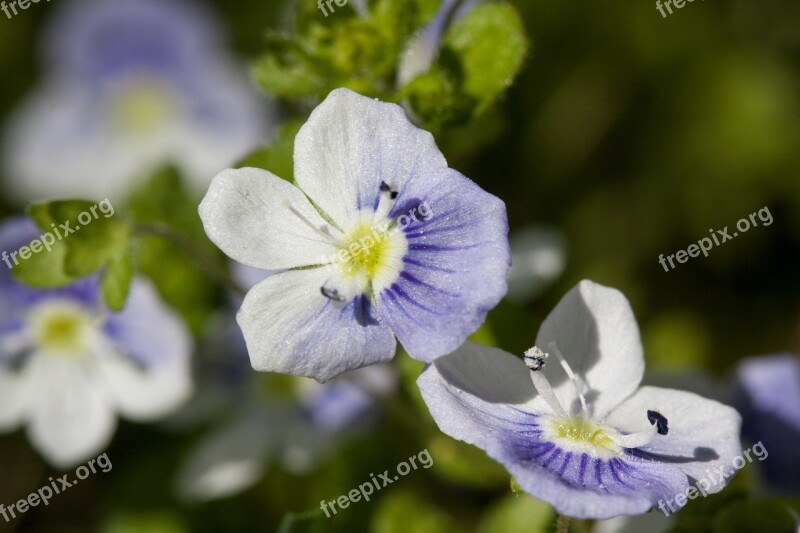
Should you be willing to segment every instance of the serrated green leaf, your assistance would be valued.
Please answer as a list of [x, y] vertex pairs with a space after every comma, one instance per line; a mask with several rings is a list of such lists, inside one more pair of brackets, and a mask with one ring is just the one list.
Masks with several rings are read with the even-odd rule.
[[15, 256], [18, 262], [11, 271], [13, 277], [18, 281], [26, 285], [41, 289], [52, 289], [62, 287], [75, 280], [64, 272], [64, 260], [66, 253], [66, 246], [62, 243], [56, 242], [49, 251], [45, 249], [39, 253], [31, 255], [28, 259], [22, 259], [19, 255]]
[[450, 50], [459, 58], [464, 77], [463, 91], [480, 101], [477, 111], [481, 112], [504, 90], [509, 87], [522, 65], [528, 49], [528, 42], [521, 17], [515, 8], [505, 3], [485, 3], [477, 6], [448, 30], [444, 39], [444, 48]]
[[101, 292], [103, 299], [111, 310], [115, 312], [119, 312], [123, 309], [129, 293], [134, 271], [132, 262], [128, 256], [120, 256], [109, 263], [104, 272], [101, 279]]

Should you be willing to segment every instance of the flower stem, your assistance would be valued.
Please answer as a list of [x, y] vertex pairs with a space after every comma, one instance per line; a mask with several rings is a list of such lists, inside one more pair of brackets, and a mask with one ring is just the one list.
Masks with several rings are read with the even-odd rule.
[[243, 297], [247, 291], [233, 278], [225, 267], [211, 254], [168, 225], [161, 223], [137, 223], [134, 232], [138, 235], [159, 237], [177, 246], [193, 257], [204, 271], [222, 285], [230, 289], [238, 295]]
[[556, 533], [568, 533], [569, 527], [570, 517], [564, 515], [558, 514], [556, 522]]

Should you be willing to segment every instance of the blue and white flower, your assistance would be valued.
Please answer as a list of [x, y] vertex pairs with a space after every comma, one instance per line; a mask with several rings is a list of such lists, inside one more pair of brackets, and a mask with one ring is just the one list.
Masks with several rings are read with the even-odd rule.
[[800, 416], [800, 359], [790, 353], [783, 353], [759, 357], [748, 358], [739, 364], [736, 371], [732, 401], [743, 416], [743, 435], [753, 443], [760, 442], [769, 453], [769, 459], [759, 463], [765, 484], [776, 492], [794, 496], [800, 496]]
[[[108, 444], [114, 433], [118, 414], [135, 421], [153, 421], [177, 408], [191, 393], [191, 380], [189, 363], [191, 344], [188, 332], [177, 317], [162, 305], [152, 285], [140, 280], [134, 281], [127, 307], [116, 315], [103, 307], [96, 277], [86, 278], [62, 289], [45, 291], [32, 289], [15, 282], [6, 269], [0, 273], [0, 431], [10, 431], [24, 425], [32, 445], [55, 467], [67, 468], [94, 456]], [[29, 242], [40, 233], [30, 221], [19, 219], [0, 226], [0, 249], [11, 250]]]
[[[639, 514], [670, 500], [677, 510], [676, 495], [683, 495], [696, 480], [711, 477], [708, 472], [719, 469], [730, 475], [735, 469], [730, 462], [741, 453], [739, 439], [740, 417], [734, 409], [691, 393], [653, 387], [638, 387], [645, 368], [638, 328], [629, 304], [620, 292], [585, 280], [567, 294], [542, 324], [534, 347], [521, 359], [497, 349], [470, 343], [428, 366], [417, 381], [424, 399], [442, 432], [484, 449], [489, 456], [504, 465], [526, 492], [553, 505], [561, 513], [572, 517], [604, 519], [620, 515]], [[727, 479], [705, 489], [708, 494], [722, 490]]]
[[505, 205], [449, 166], [429, 133], [414, 127], [398, 105], [375, 101], [343, 88], [333, 91], [314, 112], [295, 138], [295, 185], [257, 168], [225, 170], [216, 177], [199, 209], [207, 234], [228, 256], [248, 266], [280, 272], [267, 278], [249, 292], [238, 315], [254, 369], [307, 376], [323, 382], [345, 371], [393, 358], [397, 337], [412, 357], [427, 362], [456, 349], [481, 323], [506, 292], [506, 276], [510, 260]]
[[196, 6], [177, 0], [82, 0], [66, 3], [46, 32], [44, 42], [45, 81], [19, 109], [6, 132], [4, 147], [9, 193], [21, 201], [54, 196], [117, 197], [128, 192], [132, 184], [164, 164], [174, 164], [184, 172], [199, 193], [204, 190], [215, 173], [244, 155], [265, 137], [265, 108], [242, 70], [222, 54], [220, 40], [212, 18]]

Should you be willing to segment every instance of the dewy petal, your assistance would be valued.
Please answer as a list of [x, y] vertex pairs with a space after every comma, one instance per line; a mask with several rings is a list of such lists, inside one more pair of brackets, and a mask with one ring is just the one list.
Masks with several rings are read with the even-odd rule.
[[610, 413], [605, 422], [623, 432], [632, 433], [646, 429], [650, 426], [645, 414], [647, 410], [655, 410], [668, 419], [669, 429], [668, 435], [659, 435], [648, 444], [639, 449], [644, 457], [651, 457], [674, 466], [695, 480], [707, 480], [710, 485], [704, 490], [708, 493], [716, 493], [726, 485], [728, 480], [719, 480], [716, 472], [721, 466], [727, 476], [736, 471], [732, 464], [732, 460], [743, 453], [740, 442], [741, 417], [735, 409], [720, 403], [689, 392], [647, 386], [642, 388]]
[[376, 207], [381, 181], [386, 182], [400, 188], [416, 179], [426, 179], [447, 167], [447, 162], [437, 147], [431, 134], [415, 127], [408, 119], [400, 106], [371, 99], [346, 89], [336, 89], [315, 109], [296, 137], [294, 158], [296, 183], [308, 196], [340, 226], [354, 220], [359, 209], [372, 209]]
[[368, 302], [362, 295], [338, 308], [333, 301], [323, 296], [320, 290], [330, 276], [325, 268], [280, 273], [267, 278], [248, 293], [237, 317], [238, 322], [244, 334], [253, 367], [257, 370], [284, 373], [309, 377], [324, 382], [345, 371], [388, 360], [394, 356], [396, 343], [390, 329], [376, 320], [370, 311]]
[[417, 382], [423, 397], [440, 429], [452, 437], [480, 447], [492, 458], [504, 465], [526, 492], [553, 505], [560, 513], [577, 518], [607, 518], [622, 514], [634, 514], [646, 512], [661, 499], [671, 498], [687, 489], [688, 482], [685, 474], [671, 465], [627, 455], [617, 458], [601, 458], [582, 453], [573, 453], [543, 439], [540, 423], [545, 415], [537, 412], [531, 398], [535, 393], [522, 360], [496, 349], [469, 344], [453, 354], [439, 359], [425, 369]]
[[[411, 357], [427, 362], [457, 349], [483, 322], [487, 314], [502, 298], [507, 291], [506, 277], [510, 263], [510, 253], [507, 237], [508, 229], [505, 206], [501, 200], [487, 193], [455, 170], [446, 169], [401, 187], [396, 208], [392, 214], [402, 223], [411, 220], [403, 229], [408, 243], [408, 250], [403, 260], [402, 270], [395, 283], [378, 295], [378, 313], [391, 327]], [[418, 206], [425, 201], [424, 211], [431, 215], [427, 219], [414, 222], [407, 212], [422, 220]]]
[[[635, 391], [641, 381], [644, 370], [643, 351], [637, 324], [629, 303], [622, 293], [617, 290], [584, 280], [566, 294], [542, 324], [536, 339], [536, 345], [546, 352], [551, 351], [549, 343], [554, 342], [575, 373], [583, 378], [587, 389], [586, 397], [595, 418], [600, 419]], [[557, 362], [553, 361], [545, 367], [544, 371], [561, 403], [568, 411], [578, 406], [575, 388]]]
[[206, 232], [210, 239], [231, 258], [246, 265], [266, 270], [282, 269], [322, 264], [339, 250], [305, 224], [284, 205], [287, 201], [310, 221], [320, 227], [327, 224], [309, 203], [300, 189], [264, 170], [252, 168], [224, 170], [215, 177], [199, 210]]
[[110, 400], [105, 393], [105, 389], [93, 369], [88, 366], [89, 360], [75, 361], [45, 354], [34, 354], [30, 363], [31, 380], [36, 383], [36, 399], [31, 402], [28, 433], [31, 443], [53, 466], [64, 469], [72, 467], [96, 455], [111, 441], [117, 421]]
[[109, 318], [106, 330], [115, 343], [95, 347], [97, 360], [104, 376], [108, 394], [114, 401], [119, 412], [128, 418], [139, 421], [156, 419], [174, 410], [189, 397], [192, 387], [190, 364], [191, 342], [189, 333], [178, 317], [164, 306], [152, 285], [142, 280], [135, 280], [126, 307], [122, 312]]

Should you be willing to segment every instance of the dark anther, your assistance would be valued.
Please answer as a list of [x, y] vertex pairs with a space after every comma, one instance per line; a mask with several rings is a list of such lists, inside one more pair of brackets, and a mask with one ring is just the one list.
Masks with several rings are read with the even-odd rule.
[[527, 367], [532, 371], [540, 371], [544, 367], [547, 355], [537, 348], [532, 348], [524, 353], [523, 360]]
[[657, 412], [652, 410], [647, 410], [647, 416], [648, 420], [652, 425], [656, 425], [658, 434], [663, 435], [668, 435], [668, 419], [661, 414]]
[[382, 181], [379, 188], [382, 193], [389, 193], [389, 197], [393, 200], [397, 198], [398, 194], [398, 191], [394, 190], [389, 184], [384, 181]]
[[339, 302], [344, 302], [344, 299], [336, 289], [329, 289], [323, 286], [320, 289], [323, 296], [331, 300]]

